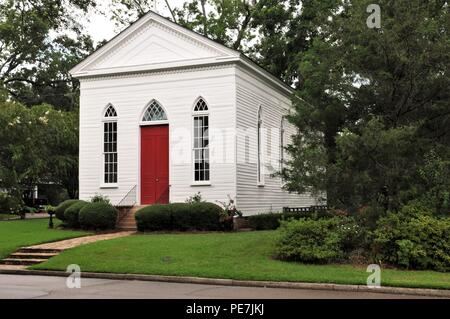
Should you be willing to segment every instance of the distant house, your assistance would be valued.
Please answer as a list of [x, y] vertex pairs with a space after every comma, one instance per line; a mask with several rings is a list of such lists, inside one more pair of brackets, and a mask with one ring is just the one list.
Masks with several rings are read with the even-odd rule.
[[206, 201], [227, 201], [228, 195], [236, 200], [237, 207], [247, 215], [271, 211], [280, 211], [283, 206], [308, 206], [316, 204], [315, 199], [307, 194], [290, 194], [282, 189], [283, 181], [272, 175], [279, 170], [286, 156], [283, 146], [287, 145], [295, 129], [283, 118], [290, 110], [292, 89], [241, 54], [174, 23], [151, 11], [71, 70], [72, 75], [81, 81], [80, 113], [80, 142], [79, 193], [82, 200], [98, 194], [106, 195], [116, 204], [128, 195], [138, 205], [186, 201], [187, 197], [199, 192]]

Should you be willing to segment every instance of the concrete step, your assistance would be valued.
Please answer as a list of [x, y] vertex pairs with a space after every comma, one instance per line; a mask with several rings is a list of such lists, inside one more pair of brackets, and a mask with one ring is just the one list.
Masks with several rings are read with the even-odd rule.
[[8, 258], [19, 259], [48, 259], [57, 255], [59, 254], [57, 253], [25, 253], [17, 252], [19, 253], [14, 253], [9, 256]]
[[0, 260], [0, 264], [9, 265], [32, 265], [44, 262], [47, 260], [45, 259], [28, 259], [10, 258], [5, 258], [7, 259]]
[[28, 247], [22, 247], [16, 252], [19, 253], [56, 253], [56, 254], [61, 252], [63, 250], [53, 249], [47, 249]]

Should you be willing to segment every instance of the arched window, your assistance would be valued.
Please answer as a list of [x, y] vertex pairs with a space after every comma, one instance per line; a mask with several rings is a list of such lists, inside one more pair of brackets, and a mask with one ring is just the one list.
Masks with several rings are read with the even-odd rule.
[[264, 176], [262, 170], [263, 165], [262, 156], [262, 126], [263, 122], [262, 113], [262, 106], [260, 106], [258, 110], [257, 131], [257, 182], [260, 186], [264, 184]]
[[193, 140], [194, 182], [208, 182], [210, 178], [209, 144], [209, 119], [208, 106], [206, 102], [203, 98], [199, 98], [194, 106], [193, 113]]
[[158, 121], [165, 121], [168, 119], [164, 110], [158, 102], [154, 100], [153, 99], [147, 107], [142, 119], [143, 122]]
[[104, 142], [103, 147], [103, 159], [104, 175], [103, 180], [104, 184], [116, 184], [118, 180], [118, 163], [117, 140], [117, 113], [114, 107], [110, 104], [107, 108], [104, 114], [103, 123]]
[[283, 170], [284, 166], [284, 140], [285, 126], [284, 128], [285, 123], [285, 119], [286, 118], [282, 117], [280, 127], [280, 172]]

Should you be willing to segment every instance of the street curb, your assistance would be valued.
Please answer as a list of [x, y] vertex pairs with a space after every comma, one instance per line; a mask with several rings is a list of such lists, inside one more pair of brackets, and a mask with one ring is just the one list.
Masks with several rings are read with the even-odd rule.
[[[145, 281], [198, 284], [213, 285], [251, 287], [277, 288], [300, 289], [323, 290], [355, 292], [387, 293], [392, 294], [422, 296], [425, 297], [433, 297], [450, 298], [450, 290], [415, 288], [385, 287], [375, 288], [371, 288], [361, 285], [330, 284], [316, 283], [286, 282], [260, 281], [238, 280], [195, 277], [184, 277], [174, 276], [152, 275], [122, 274], [104, 273], [83, 272], [81, 277], [86, 278], [105, 279], [122, 280]], [[66, 277], [70, 274], [62, 271], [39, 270], [5, 269], [0, 269], [0, 274], [27, 275], [54, 276]]]

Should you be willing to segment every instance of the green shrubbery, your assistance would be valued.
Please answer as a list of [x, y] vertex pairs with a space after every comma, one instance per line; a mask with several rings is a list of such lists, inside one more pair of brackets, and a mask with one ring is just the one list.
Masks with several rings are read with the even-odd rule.
[[79, 221], [81, 228], [86, 229], [102, 230], [107, 229], [114, 229], [116, 226], [118, 211], [112, 206], [103, 202], [97, 202], [95, 203], [89, 203], [84, 206], [79, 212]]
[[304, 219], [285, 221], [281, 222], [280, 232], [275, 251], [278, 258], [285, 260], [299, 261], [309, 263], [323, 263], [336, 261], [345, 258], [355, 247], [353, 246], [362, 233], [352, 217], [334, 217], [332, 218], [308, 219]]
[[206, 230], [204, 231], [220, 230], [224, 228], [223, 224], [221, 219], [223, 215], [223, 209], [213, 203], [201, 202], [196, 202], [192, 203], [178, 203], [163, 205], [152, 205], [143, 208], [136, 213], [136, 222], [139, 231], [160, 231], [164, 230], [168, 231], [173, 230], [183, 231], [188, 230]]
[[82, 208], [88, 204], [88, 203], [84, 201], [80, 201], [73, 204], [66, 209], [64, 213], [64, 219], [67, 226], [71, 228], [78, 228], [80, 227], [79, 218], [79, 213]]
[[381, 262], [412, 269], [432, 269], [442, 271], [450, 271], [450, 219], [437, 217], [427, 212], [419, 211], [415, 206], [406, 206], [398, 213], [390, 213], [378, 221], [377, 227], [373, 234], [373, 253], [376, 260]]
[[275, 213], [266, 213], [262, 214], [254, 215], [248, 217], [249, 227], [255, 230], [274, 230], [280, 227], [280, 223], [282, 220], [297, 219], [295, 220], [304, 218], [309, 219], [318, 219], [324, 217], [331, 217], [336, 215], [332, 212], [323, 210], [315, 212], [297, 212]]
[[64, 215], [66, 210], [72, 205], [76, 203], [80, 202], [80, 200], [74, 199], [69, 199], [71, 200], [67, 200], [58, 205], [55, 210], [55, 217], [62, 221], [65, 221], [65, 217]]

